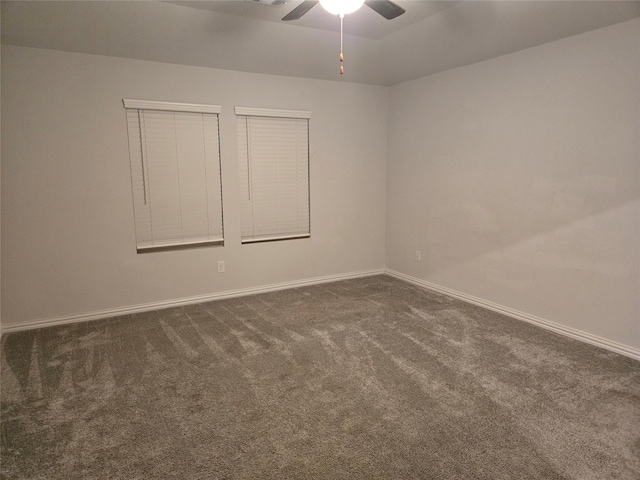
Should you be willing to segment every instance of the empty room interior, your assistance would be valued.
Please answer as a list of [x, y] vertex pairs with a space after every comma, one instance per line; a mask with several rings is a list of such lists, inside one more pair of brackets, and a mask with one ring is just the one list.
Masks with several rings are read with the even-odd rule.
[[329, 12], [329, 0], [141, 1], [1, 1], [1, 228], [0, 232], [1, 436], [0, 477], [10, 479], [168, 478], [185, 479], [239, 478], [640, 479], [640, 1], [364, 1], [355, 12]]

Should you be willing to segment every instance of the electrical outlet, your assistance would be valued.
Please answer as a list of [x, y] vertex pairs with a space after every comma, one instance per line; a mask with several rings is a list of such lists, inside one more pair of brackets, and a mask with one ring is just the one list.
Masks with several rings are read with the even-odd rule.
[[418, 250], [416, 250], [415, 255], [415, 260], [416, 262], [420, 262], [421, 260], [421, 252]]
[[217, 269], [218, 273], [224, 273], [225, 271], [225, 262], [223, 261], [218, 261], [217, 264]]

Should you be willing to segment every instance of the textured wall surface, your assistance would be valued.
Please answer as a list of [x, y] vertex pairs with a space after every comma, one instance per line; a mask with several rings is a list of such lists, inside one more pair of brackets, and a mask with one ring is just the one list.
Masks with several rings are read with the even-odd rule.
[[[489, 61], [391, 87], [390, 98], [386, 264], [392, 270], [636, 348], [640, 347], [639, 261], [640, 257], [640, 88], [640, 21], [634, 20]], [[421, 262], [415, 262], [415, 250], [422, 251]]]
[[[2, 48], [2, 322], [6, 326], [254, 287], [388, 267], [395, 271], [637, 349], [640, 345], [640, 237], [640, 64], [640, 21], [635, 20], [459, 69], [388, 88], [243, 73], [18, 47]], [[226, 247], [136, 256], [133, 225], [125, 119], [121, 101], [123, 97], [220, 104]], [[311, 240], [240, 246], [234, 105], [311, 110]], [[215, 274], [217, 260], [226, 260], [226, 274]], [[422, 262], [414, 261], [416, 249], [422, 252]]]
[[[385, 181], [388, 89], [381, 87], [252, 74], [19, 47], [2, 48], [2, 156], [3, 163], [2, 214], [2, 318], [4, 326], [40, 320], [299, 280], [383, 268], [384, 262]], [[136, 255], [127, 132], [122, 98], [217, 104], [223, 106], [220, 119], [224, 212], [226, 246]], [[310, 110], [311, 239], [241, 246], [234, 106]], [[226, 273], [218, 275], [216, 265], [218, 260], [226, 261]]]

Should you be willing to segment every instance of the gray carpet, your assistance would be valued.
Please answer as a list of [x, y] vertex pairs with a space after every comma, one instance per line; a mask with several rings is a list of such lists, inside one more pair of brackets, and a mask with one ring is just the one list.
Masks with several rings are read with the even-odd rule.
[[529, 325], [388, 277], [376, 276], [72, 325], [7, 334], [2, 337], [2, 478], [31, 479], [515, 479], [640, 479], [640, 362]]

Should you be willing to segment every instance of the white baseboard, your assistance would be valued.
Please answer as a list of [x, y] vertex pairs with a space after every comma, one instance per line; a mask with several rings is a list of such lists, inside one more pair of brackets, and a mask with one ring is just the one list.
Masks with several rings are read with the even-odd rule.
[[391, 276], [408, 282], [508, 316], [520, 320], [525, 321], [566, 336], [615, 352], [635, 359], [640, 361], [640, 350], [635, 348], [522, 312], [476, 297], [459, 292], [389, 269], [380, 269], [319, 277], [301, 280], [221, 292], [203, 295], [104, 310], [74, 315], [43, 319], [17, 324], [0, 324], [0, 334], [26, 330], [95, 320], [124, 315], [194, 304], [223, 299], [331, 282], [383, 274], [387, 274]]
[[390, 269], [385, 269], [385, 273], [394, 277], [408, 282], [449, 296], [469, 303], [474, 304], [519, 320], [525, 321], [566, 336], [612, 351], [640, 361], [640, 350], [635, 348], [566, 326], [494, 303], [483, 299], [452, 290]]
[[306, 286], [377, 275], [381, 275], [385, 273], [384, 269], [379, 269], [343, 274], [339, 274], [281, 283], [220, 292], [216, 293], [144, 304], [110, 309], [74, 315], [43, 319], [17, 324], [4, 324], [0, 326], [2, 334], [25, 330], [55, 326], [89, 321], [130, 314], [188, 305], [229, 298]]

